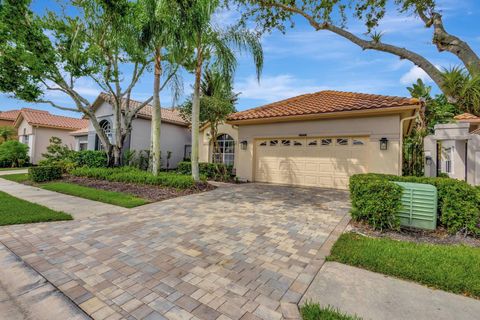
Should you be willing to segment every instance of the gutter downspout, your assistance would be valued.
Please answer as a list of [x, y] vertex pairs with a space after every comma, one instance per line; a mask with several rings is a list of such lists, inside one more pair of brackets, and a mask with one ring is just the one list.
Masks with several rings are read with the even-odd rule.
[[416, 118], [419, 114], [419, 110], [416, 110], [415, 114], [412, 116], [401, 119], [400, 124], [400, 139], [399, 162], [399, 170], [398, 175], [401, 176], [402, 176], [403, 163], [403, 130], [404, 126], [403, 125], [405, 120], [412, 120]]

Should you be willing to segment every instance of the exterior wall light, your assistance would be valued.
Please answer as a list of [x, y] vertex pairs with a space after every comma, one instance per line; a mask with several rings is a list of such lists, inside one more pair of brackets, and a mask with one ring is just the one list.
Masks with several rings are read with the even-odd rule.
[[430, 156], [426, 156], [426, 164], [427, 166], [431, 166], [432, 164], [432, 157]]
[[245, 140], [241, 141], [240, 144], [241, 150], [246, 150], [248, 145], [248, 142]]
[[383, 137], [379, 140], [380, 144], [380, 150], [387, 150], [388, 148], [388, 139], [385, 137]]

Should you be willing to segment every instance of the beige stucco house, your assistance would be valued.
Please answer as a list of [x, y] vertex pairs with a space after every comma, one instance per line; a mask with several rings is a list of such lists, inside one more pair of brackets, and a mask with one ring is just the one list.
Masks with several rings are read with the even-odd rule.
[[[413, 120], [420, 107], [420, 102], [416, 99], [334, 91], [323, 91], [315, 93], [302, 95], [256, 108], [232, 114], [224, 125], [219, 128], [219, 137], [227, 135], [234, 141], [233, 155], [237, 178], [241, 180], [306, 186], [327, 187], [343, 189], [347, 188], [349, 178], [352, 174], [372, 172], [400, 175], [402, 159], [400, 150], [403, 136], [407, 135], [411, 129]], [[207, 128], [201, 132], [201, 141], [200, 161], [212, 160], [210, 140]], [[231, 154], [232, 147], [224, 151]]]
[[[180, 115], [178, 110], [162, 108], [161, 143], [161, 154], [163, 166], [166, 165], [167, 152], [172, 152], [169, 162], [170, 168], [175, 168], [178, 162], [190, 157], [191, 139], [191, 133], [189, 129], [189, 125]], [[134, 150], [138, 152], [150, 149], [151, 133], [151, 125], [152, 105], [147, 105], [138, 112], [132, 123], [132, 131], [130, 135], [126, 140], [124, 150]], [[96, 117], [103, 129], [112, 140], [115, 133], [115, 129], [113, 125], [113, 110], [110, 102], [111, 96], [105, 93], [101, 93], [97, 98], [92, 105], [94, 109]], [[71, 133], [75, 140], [74, 145], [76, 150], [98, 150], [102, 149], [101, 143], [91, 122], [89, 121], [87, 127]], [[134, 108], [141, 103], [134, 100], [130, 100], [130, 107]], [[126, 103], [124, 99], [123, 104]]]
[[31, 163], [36, 164], [43, 158], [41, 154], [46, 153], [50, 138], [55, 137], [62, 139], [63, 144], [68, 146], [73, 149], [75, 142], [75, 138], [69, 133], [87, 126], [87, 120], [50, 114], [48, 111], [25, 108], [20, 110], [14, 123], [14, 126], [17, 130], [19, 140], [29, 146], [29, 155]]
[[424, 138], [425, 162], [425, 176], [436, 176], [440, 173], [446, 174], [450, 177], [455, 179], [464, 180], [473, 185], [480, 185], [480, 117], [466, 113], [455, 117], [456, 123], [440, 124], [435, 126], [435, 133]]

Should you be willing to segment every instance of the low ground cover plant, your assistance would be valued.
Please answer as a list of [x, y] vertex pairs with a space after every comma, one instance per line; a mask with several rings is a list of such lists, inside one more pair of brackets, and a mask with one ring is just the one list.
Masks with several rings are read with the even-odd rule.
[[68, 220], [72, 220], [72, 216], [62, 212], [58, 212], [37, 204], [32, 203], [9, 195], [0, 191], [0, 225], [5, 225], [29, 223], [51, 221]]
[[133, 167], [109, 168], [93, 168], [83, 167], [74, 169], [70, 172], [72, 175], [110, 181], [155, 185], [184, 189], [195, 187], [195, 182], [191, 176], [170, 172], [161, 172], [156, 176], [152, 174]]
[[440, 245], [400, 241], [384, 238], [373, 238], [353, 233], [344, 233], [333, 246], [330, 256], [326, 259], [366, 269], [372, 271], [418, 282], [422, 284], [459, 294], [480, 298], [480, 252], [479, 248], [459, 245]]
[[480, 235], [480, 196], [479, 189], [470, 185], [464, 181], [448, 178], [410, 177], [376, 174], [361, 174], [350, 177], [350, 194], [352, 202], [352, 217], [356, 220], [365, 221], [377, 229], [396, 229], [398, 225], [393, 216], [401, 207], [400, 200], [401, 188], [391, 181], [409, 182], [435, 185], [438, 191], [438, 218], [439, 224], [447, 229], [449, 233], [454, 234], [460, 232], [465, 234]]
[[15, 182], [19, 183], [23, 183], [31, 180], [28, 173], [15, 173], [17, 174], [2, 175], [0, 178]]

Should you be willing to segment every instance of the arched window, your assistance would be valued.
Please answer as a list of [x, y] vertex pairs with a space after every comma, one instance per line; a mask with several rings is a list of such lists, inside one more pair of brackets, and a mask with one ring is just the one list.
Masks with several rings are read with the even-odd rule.
[[222, 134], [217, 137], [217, 145], [213, 151], [213, 162], [218, 163], [222, 163], [226, 165], [234, 165], [235, 142], [231, 136], [227, 134]]
[[[112, 135], [112, 131], [110, 122], [107, 120], [101, 120], [99, 123], [100, 126], [102, 130], [106, 135], [111, 142]], [[104, 150], [104, 147], [103, 147], [99, 138], [97, 134], [96, 139], [96, 150]]]

